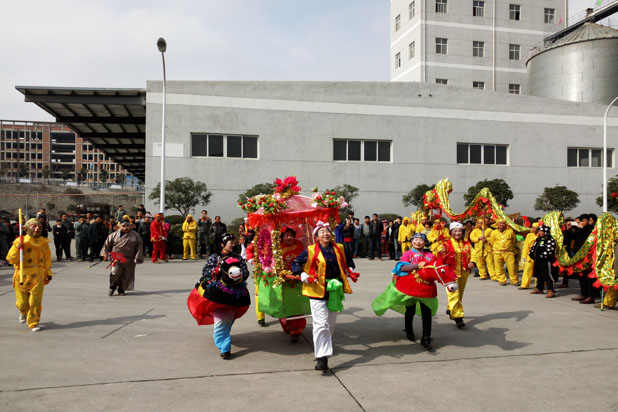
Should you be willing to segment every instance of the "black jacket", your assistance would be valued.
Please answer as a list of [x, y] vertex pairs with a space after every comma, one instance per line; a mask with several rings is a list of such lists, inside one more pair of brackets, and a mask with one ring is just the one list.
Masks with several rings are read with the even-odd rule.
[[538, 237], [532, 246], [529, 253], [529, 257], [534, 260], [534, 262], [555, 262], [555, 256], [556, 242], [551, 235], [547, 234], [546, 236], [542, 237]]

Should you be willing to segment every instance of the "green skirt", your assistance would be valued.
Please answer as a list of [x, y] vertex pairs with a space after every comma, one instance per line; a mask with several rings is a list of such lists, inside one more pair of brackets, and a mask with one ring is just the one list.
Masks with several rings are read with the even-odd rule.
[[414, 305], [416, 306], [416, 314], [420, 316], [421, 314], [420, 307], [417, 303], [421, 302], [431, 309], [432, 313], [432, 316], [435, 316], [438, 306], [438, 301], [437, 297], [429, 298], [414, 297], [403, 293], [397, 290], [395, 286], [395, 280], [387, 286], [386, 290], [373, 301], [371, 305], [376, 315], [381, 316], [389, 309], [390, 309], [405, 315], [406, 307]]

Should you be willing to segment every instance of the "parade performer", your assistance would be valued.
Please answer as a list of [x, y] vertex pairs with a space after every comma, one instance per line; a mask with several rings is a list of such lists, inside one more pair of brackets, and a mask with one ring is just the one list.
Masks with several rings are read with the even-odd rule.
[[[291, 271], [291, 264], [297, 256], [303, 252], [304, 248], [302, 242], [296, 240], [296, 231], [291, 228], [285, 228], [281, 236], [282, 238], [281, 248], [282, 254], [282, 259], [284, 266], [284, 270], [288, 270]], [[292, 318], [281, 318], [280, 323], [285, 333], [287, 333], [290, 337], [291, 342], [297, 343], [306, 326], [306, 321], [304, 317]], [[301, 279], [299, 279], [293, 276], [288, 276], [287, 281], [294, 283]], [[302, 313], [298, 313], [297, 316], [302, 316]]]
[[[433, 223], [432, 227], [427, 236], [429, 242], [435, 247], [442, 244], [442, 243], [450, 238], [449, 230], [445, 226], [445, 222], [437, 218]], [[463, 230], [462, 235], [463, 237]], [[435, 248], [434, 251], [435, 254]]]
[[490, 241], [494, 256], [494, 267], [496, 272], [496, 276], [501, 286], [506, 286], [506, 276], [504, 270], [505, 262], [509, 273], [510, 283], [514, 286], [520, 286], [517, 268], [515, 261], [515, 251], [516, 239], [514, 231], [508, 228], [504, 219], [497, 220], [497, 230], [492, 231]]
[[534, 294], [542, 294], [546, 284], [547, 286], [547, 293], [546, 298], [552, 298], [556, 296], [555, 287], [556, 277], [554, 273], [553, 264], [555, 260], [556, 242], [550, 234], [550, 227], [546, 225], [540, 225], [538, 228], [538, 236], [530, 249], [529, 256], [534, 262], [534, 275], [537, 279], [537, 286], [529, 293]]
[[[39, 324], [42, 310], [42, 299], [45, 285], [52, 281], [52, 262], [48, 239], [42, 236], [42, 225], [37, 219], [33, 218], [25, 223], [26, 236], [16, 238], [5, 259], [14, 266], [13, 286], [16, 296], [16, 306], [20, 313], [19, 319], [20, 323], [26, 323], [32, 332], [37, 332], [42, 329]], [[23, 260], [20, 277], [20, 249], [23, 250]]]
[[112, 296], [117, 289], [118, 295], [125, 296], [125, 291], [134, 289], [135, 275], [135, 268], [136, 264], [140, 264], [144, 262], [143, 245], [142, 238], [136, 231], [132, 230], [132, 225], [129, 220], [123, 219], [119, 224], [119, 229], [108, 236], [104, 244], [101, 254], [105, 261], [112, 260], [110, 277], [109, 290], [108, 295]]
[[411, 237], [415, 230], [414, 226], [410, 222], [410, 217], [404, 217], [402, 226], [399, 227], [398, 237], [398, 241], [401, 246], [401, 252], [404, 253], [410, 249], [411, 243], [410, 244]]
[[207, 325], [214, 324], [213, 339], [220, 352], [222, 359], [229, 359], [231, 355], [231, 329], [235, 320], [243, 316], [246, 312], [250, 304], [250, 295], [245, 281], [250, 276], [245, 260], [239, 255], [233, 253], [234, 244], [236, 239], [234, 235], [225, 233], [221, 238], [221, 243], [217, 249], [219, 252], [213, 253], [207, 260], [202, 272], [202, 276], [190, 294], [187, 302], [190, 312], [200, 325]]
[[329, 224], [318, 221], [312, 235], [318, 240], [314, 245], [309, 246], [291, 263], [293, 274], [300, 276], [303, 283], [302, 290], [303, 295], [310, 298], [310, 303], [313, 322], [313, 331], [314, 351], [317, 363], [315, 367], [316, 370], [324, 371], [328, 370], [328, 357], [333, 355], [332, 339], [338, 311], [343, 310], [343, 293], [352, 294], [346, 275], [356, 282], [358, 275], [350, 269], [355, 267], [353, 260], [346, 260], [345, 252], [342, 245], [336, 244], [332, 241], [333, 237]]
[[427, 216], [423, 213], [419, 223], [417, 225], [415, 231], [417, 233], [423, 233], [425, 230], [425, 226], [428, 221], [429, 223], [429, 220]]
[[[538, 236], [538, 223], [533, 223], [531, 228], [531, 232], [526, 236], [522, 250], [522, 254], [520, 266], [523, 266], [523, 271], [521, 283], [520, 290], [529, 289], [531, 280], [533, 276], [534, 261], [529, 255], [530, 250], [532, 246], [536, 240]], [[536, 286], [536, 279], [535, 284]]]
[[491, 247], [486, 236], [487, 229], [486, 228], [484, 219], [479, 218], [476, 223], [476, 227], [470, 234], [470, 240], [473, 245], [472, 260], [476, 265], [478, 269], [480, 277], [480, 280], [485, 280], [489, 278], [494, 279], [494, 265], [492, 251]]
[[196, 260], [196, 242], [197, 222], [194, 220], [192, 215], [188, 214], [182, 226], [183, 236], [183, 260], [187, 260], [189, 255], [189, 249], [190, 251], [192, 260]]
[[438, 257], [442, 258], [456, 274], [457, 280], [458, 290], [452, 291], [447, 291], [448, 301], [447, 309], [446, 313], [455, 321], [457, 327], [461, 328], [465, 327], [464, 319], [464, 309], [462, 303], [463, 295], [470, 271], [475, 265], [471, 260], [471, 248], [470, 243], [463, 240], [463, 225], [458, 222], [454, 222], [449, 225], [450, 233], [450, 239], [442, 243]]
[[163, 261], [167, 262], [166, 255], [166, 251], [164, 231], [163, 229], [162, 214], [158, 213], [159, 214], [155, 214], [154, 220], [152, 221], [150, 229], [151, 236], [151, 240], [153, 245], [152, 260], [153, 263], [159, 263], [157, 256]]
[[412, 248], [403, 255], [401, 260], [393, 270], [394, 278], [385, 291], [374, 300], [371, 305], [376, 315], [382, 316], [389, 308], [405, 315], [404, 321], [406, 336], [411, 341], [415, 341], [415, 336], [413, 330], [413, 318], [416, 313], [422, 316], [422, 333], [421, 344], [429, 350], [433, 349], [431, 334], [431, 328], [432, 318], [435, 314], [438, 306], [436, 282], [437, 281], [448, 287], [451, 292], [457, 290], [456, 276], [453, 270], [435, 259], [432, 253], [424, 251], [427, 241], [426, 235], [420, 233], [415, 233], [412, 238]]

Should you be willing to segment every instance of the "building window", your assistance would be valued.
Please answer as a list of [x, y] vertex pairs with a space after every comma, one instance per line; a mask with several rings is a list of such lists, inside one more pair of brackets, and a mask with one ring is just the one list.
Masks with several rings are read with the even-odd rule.
[[509, 6], [509, 19], [519, 21], [521, 16], [521, 5], [511, 4]]
[[479, 90], [484, 90], [485, 88], [485, 83], [481, 81], [473, 81], [473, 88]]
[[555, 9], [551, 8], [544, 8], [544, 23], [549, 24], [554, 24]]
[[338, 161], [351, 161], [380, 162], [390, 162], [391, 152], [391, 141], [374, 140], [333, 139], [333, 160]]
[[395, 30], [396, 32], [399, 31], [400, 27], [400, 15], [397, 15], [395, 18]]
[[448, 79], [436, 78], [436, 84], [438, 84], [447, 85], [448, 83]]
[[401, 65], [401, 58], [400, 53], [397, 53], [395, 56], [395, 68], [399, 68]]
[[[602, 167], [602, 157], [603, 148], [568, 148], [567, 153], [567, 167]], [[613, 149], [607, 148], [607, 166], [611, 168], [613, 165], [612, 158], [613, 160]]]
[[498, 165], [507, 165], [508, 163], [507, 157], [508, 145], [479, 144], [459, 143], [457, 145], [457, 164], [475, 164]]
[[484, 6], [485, 2], [483, 1], [473, 1], [473, 16], [478, 17], [484, 17]]
[[257, 136], [230, 135], [212, 134], [191, 134], [191, 157], [216, 157], [239, 158], [258, 158], [257, 141]]
[[411, 1], [413, 2], [409, 3], [409, 19], [411, 19], [415, 17], [415, 1]]
[[476, 57], [484, 57], [484, 42], [482, 41], [473, 41], [473, 56]]
[[515, 44], [509, 44], [509, 59], [512, 60], [520, 60], [520, 47], [522, 46]]
[[436, 54], [448, 54], [448, 39], [444, 38], [436, 38]]
[[447, 0], [436, 0], [435, 5], [435, 12], [438, 13], [447, 13]]
[[521, 93], [521, 89], [520, 84], [509, 84], [509, 93], [514, 94], [519, 94]]
[[414, 41], [409, 44], [409, 59], [411, 59], [415, 57], [415, 43]]

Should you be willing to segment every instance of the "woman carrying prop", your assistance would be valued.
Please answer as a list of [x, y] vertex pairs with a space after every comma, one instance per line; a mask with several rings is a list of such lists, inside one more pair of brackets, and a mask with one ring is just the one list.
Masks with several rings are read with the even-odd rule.
[[[19, 319], [20, 323], [26, 323], [32, 332], [37, 332], [42, 329], [39, 324], [42, 308], [42, 299], [45, 285], [52, 281], [51, 260], [51, 253], [48, 239], [42, 236], [42, 224], [34, 218], [27, 221], [25, 225], [26, 236], [16, 238], [7, 255], [7, 261], [14, 266], [13, 286], [16, 294], [16, 306], [20, 313]], [[24, 255], [20, 264], [20, 254]]]
[[131, 221], [126, 219], [119, 222], [119, 229], [108, 236], [104, 244], [101, 254], [106, 262], [111, 259], [111, 269], [108, 295], [112, 297], [117, 288], [119, 296], [125, 296], [125, 291], [134, 289], [135, 275], [135, 270], [136, 264], [140, 264], [144, 261], [142, 237], [132, 229]]
[[433, 350], [431, 331], [432, 317], [436, 313], [438, 305], [436, 281], [446, 286], [449, 291], [457, 291], [456, 275], [448, 266], [435, 259], [432, 253], [424, 251], [427, 241], [426, 235], [416, 232], [412, 237], [412, 248], [404, 254], [393, 270], [394, 278], [385, 291], [374, 300], [371, 305], [376, 315], [382, 316], [389, 308], [405, 315], [405, 330], [407, 338], [411, 341], [415, 341], [415, 336], [413, 332], [413, 318], [416, 313], [422, 316], [422, 333], [421, 344], [429, 350]]
[[458, 222], [454, 222], [449, 225], [450, 233], [450, 239], [442, 243], [439, 250], [438, 257], [442, 258], [456, 274], [458, 289], [453, 291], [447, 291], [448, 303], [446, 312], [455, 323], [458, 328], [465, 328], [464, 317], [464, 309], [462, 303], [463, 295], [470, 271], [475, 265], [471, 260], [471, 247], [469, 242], [463, 240], [463, 225]]
[[234, 234], [224, 234], [220, 245], [221, 251], [213, 254], [209, 257], [203, 269], [202, 276], [190, 294], [187, 303], [189, 310], [200, 326], [214, 324], [213, 339], [220, 352], [223, 359], [229, 359], [231, 355], [231, 329], [235, 320], [243, 316], [250, 304], [250, 296], [245, 281], [250, 275], [243, 257], [233, 254], [235, 238]]
[[534, 294], [542, 294], [546, 284], [547, 286], [547, 293], [546, 298], [552, 298], [556, 296], [555, 289], [556, 276], [554, 276], [553, 264], [555, 260], [556, 242], [550, 234], [550, 227], [543, 224], [538, 227], [538, 236], [530, 249], [529, 256], [534, 262], [534, 266], [533, 271], [534, 275], [537, 279], [537, 286], [529, 293]]
[[312, 235], [318, 240], [315, 244], [307, 247], [291, 264], [293, 275], [300, 275], [302, 283], [302, 294], [310, 299], [311, 311], [313, 322], [313, 331], [314, 351], [317, 363], [314, 369], [322, 371], [328, 370], [328, 357], [333, 355], [332, 338], [338, 312], [343, 310], [344, 293], [352, 294], [346, 275], [356, 282], [359, 275], [352, 270], [355, 266], [352, 260], [347, 260], [343, 246], [332, 242], [333, 237], [329, 224], [318, 221]]

